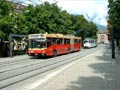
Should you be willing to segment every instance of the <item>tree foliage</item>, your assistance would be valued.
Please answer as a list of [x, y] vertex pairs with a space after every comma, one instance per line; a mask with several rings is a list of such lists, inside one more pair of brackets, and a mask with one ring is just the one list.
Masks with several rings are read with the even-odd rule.
[[116, 38], [120, 38], [120, 11], [119, 13], [120, 7], [120, 1], [118, 0], [108, 0], [109, 2], [108, 9], [109, 7], [109, 13], [108, 11], [109, 17], [109, 23], [108, 21], [109, 25], [108, 23], [108, 29], [110, 29], [111, 30], [113, 26], [114, 28]]
[[13, 9], [12, 3], [10, 2], [4, 1], [6, 0], [1, 0], [0, 3], [0, 37], [2, 37], [6, 39], [9, 33], [12, 32], [12, 25], [13, 21], [12, 23], [12, 17], [9, 15], [12, 13]]
[[53, 33], [71, 34], [73, 34], [77, 36], [81, 36], [82, 38], [91, 37], [96, 37], [97, 27], [93, 22], [90, 22], [85, 19], [83, 15], [72, 15], [67, 12], [68, 11], [62, 10], [55, 3], [51, 4], [48, 2], [46, 2], [40, 5], [32, 6], [34, 5], [29, 5], [24, 8], [21, 12], [22, 13], [17, 13], [13, 10], [13, 6], [12, 3], [8, 2], [4, 0], [3, 0], [1, 1], [0, 2], [0, 37], [6, 38], [8, 37], [10, 33], [17, 34], [21, 34], [38, 33], [46, 33], [44, 32]]

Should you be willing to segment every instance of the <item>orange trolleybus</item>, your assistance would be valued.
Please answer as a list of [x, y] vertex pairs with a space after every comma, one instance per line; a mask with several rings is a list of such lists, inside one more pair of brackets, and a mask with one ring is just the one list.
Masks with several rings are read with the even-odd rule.
[[68, 53], [76, 51], [79, 51], [81, 48], [81, 37], [76, 37], [71, 35], [55, 34], [49, 34], [45, 33], [47, 34], [32, 34], [28, 35], [28, 39], [29, 43], [28, 48], [28, 55], [31, 56], [56, 56], [62, 54]]

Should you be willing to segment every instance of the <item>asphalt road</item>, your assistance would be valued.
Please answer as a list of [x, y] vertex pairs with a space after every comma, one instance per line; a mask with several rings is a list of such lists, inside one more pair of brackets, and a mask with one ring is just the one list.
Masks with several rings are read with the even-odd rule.
[[[44, 58], [46, 59], [40, 58], [28, 58], [20, 60], [18, 59], [8, 62], [0, 63], [0, 90], [31, 90], [31, 88], [33, 89], [39, 86], [39, 84], [45, 81], [43, 78], [48, 75], [49, 75], [59, 69], [63, 68], [69, 64], [74, 62], [89, 55], [90, 54], [95, 52], [99, 50], [102, 47], [104, 46], [100, 46], [99, 47], [88, 49], [83, 49], [79, 52], [76, 52], [64, 55], [58, 56], [54, 58]], [[34, 86], [28, 89], [27, 89], [29, 85]], [[39, 81], [40, 80], [38, 85], [38, 79]], [[34, 84], [34, 85], [30, 85], [32, 84]], [[37, 84], [36, 84], [33, 83], [37, 83]]]

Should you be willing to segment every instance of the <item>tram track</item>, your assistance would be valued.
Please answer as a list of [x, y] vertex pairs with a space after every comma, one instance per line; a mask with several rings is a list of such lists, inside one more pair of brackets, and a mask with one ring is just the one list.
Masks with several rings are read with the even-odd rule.
[[[10, 64], [7, 65], [0, 66], [0, 73], [7, 72], [7, 71], [11, 71], [11, 70], [19, 69], [19, 68], [25, 68], [25, 67], [28, 67], [33, 65], [41, 64], [41, 63], [44, 64], [44, 62], [51, 62], [51, 61], [55, 61], [56, 59], [61, 61], [61, 59], [59, 57], [61, 57], [61, 58], [64, 57], [64, 55], [61, 56], [59, 56], [55, 58], [49, 58], [49, 59], [39, 59], [39, 60], [32, 59], [33, 60], [29, 59], [29, 60], [25, 60], [24, 64], [23, 61], [20, 60], [19, 63], [15, 63], [15, 62], [12, 63], [11, 61]], [[68, 59], [76, 56], [70, 56], [69, 58], [66, 59]], [[84, 52], [82, 54], [87, 53], [87, 52]], [[80, 54], [78, 53], [78, 55], [75, 55], [78, 56]], [[21, 66], [20, 64], [22, 64]], [[65, 54], [68, 55], [68, 54]], [[89, 51], [88, 51], [89, 52]], [[15, 66], [16, 65], [16, 66]]]
[[18, 60], [10, 61], [2, 62], [0, 63], [0, 67], [9, 66], [7, 65], [12, 65], [16, 64], [23, 63], [30, 61], [34, 61], [32, 60], [28, 58], [29, 59], [24, 60], [26, 59]]
[[[58, 58], [58, 57], [42, 62], [37, 63], [32, 65], [31, 64], [26, 66], [12, 69], [1, 72], [0, 77], [0, 89], [8, 86], [21, 81], [32, 77], [37, 75], [51, 70], [64, 65], [68, 63], [79, 59], [80, 58], [84, 57], [98, 50], [97, 49], [96, 47], [95, 50], [90, 51], [90, 50], [85, 52], [80, 55], [81, 54], [77, 54], [77, 55], [65, 58], [59, 58], [60, 59], [55, 61], [55, 59], [59, 59]], [[17, 73], [14, 72], [18, 71], [17, 72]], [[30, 68], [31, 67], [33, 68]]]

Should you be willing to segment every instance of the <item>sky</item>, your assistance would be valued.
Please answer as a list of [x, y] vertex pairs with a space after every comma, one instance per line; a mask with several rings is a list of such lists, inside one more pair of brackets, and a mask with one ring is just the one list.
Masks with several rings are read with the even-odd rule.
[[97, 24], [105, 26], [107, 26], [107, 17], [108, 13], [107, 15], [108, 10], [107, 6], [108, 4], [108, 0], [16, 0], [18, 1], [22, 1], [27, 4], [40, 4], [44, 2], [45, 1], [47, 1], [51, 3], [55, 3], [61, 8], [63, 9], [61, 10], [66, 10], [67, 12], [71, 14], [75, 14], [79, 15], [83, 14], [86, 19], [90, 21], [92, 21]]

